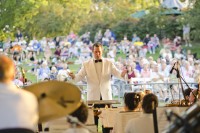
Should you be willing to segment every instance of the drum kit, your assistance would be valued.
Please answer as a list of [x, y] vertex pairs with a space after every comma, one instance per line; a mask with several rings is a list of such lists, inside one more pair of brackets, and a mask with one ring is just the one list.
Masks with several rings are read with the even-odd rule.
[[[42, 123], [57, 119], [63, 117], [71, 116], [69, 114], [73, 113], [74, 111], [80, 107], [82, 101], [81, 100], [81, 92], [78, 87], [70, 83], [57, 81], [45, 81], [47, 82], [42, 82], [31, 85], [24, 88], [26, 90], [33, 93], [37, 98], [38, 99], [39, 107], [39, 123]], [[78, 122], [77, 124], [81, 125], [79, 121]]]
[[25, 87], [24, 89], [31, 92], [37, 97], [39, 105], [39, 123], [45, 122], [56, 119], [61, 117], [66, 116], [71, 113], [75, 111], [81, 104], [81, 93], [78, 87], [70, 83], [63, 82], [57, 81], [48, 81], [46, 82], [42, 82]]

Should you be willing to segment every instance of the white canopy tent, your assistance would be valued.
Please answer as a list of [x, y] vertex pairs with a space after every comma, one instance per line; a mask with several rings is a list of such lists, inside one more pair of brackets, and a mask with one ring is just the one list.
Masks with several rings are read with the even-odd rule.
[[185, 2], [181, 2], [180, 0], [163, 0], [162, 5], [164, 8], [176, 8], [180, 10], [184, 8], [187, 8], [189, 5], [189, 0], [185, 0]]

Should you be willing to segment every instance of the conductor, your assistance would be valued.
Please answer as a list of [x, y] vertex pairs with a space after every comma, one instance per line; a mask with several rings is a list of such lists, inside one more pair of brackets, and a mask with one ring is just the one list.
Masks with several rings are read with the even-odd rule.
[[103, 49], [103, 48], [102, 44], [98, 43], [95, 43], [93, 46], [93, 51], [92, 49], [93, 57], [93, 58], [83, 63], [81, 68], [77, 75], [72, 74], [74, 73], [69, 73], [69, 74], [74, 81], [76, 82], [80, 81], [86, 77], [87, 81], [87, 100], [101, 100], [99, 99], [106, 100], [112, 100], [111, 80], [111, 75], [112, 75], [118, 78], [124, 78], [127, 72], [127, 71], [125, 68], [122, 72], [118, 70], [114, 64], [109, 60], [105, 58], [102, 57]]

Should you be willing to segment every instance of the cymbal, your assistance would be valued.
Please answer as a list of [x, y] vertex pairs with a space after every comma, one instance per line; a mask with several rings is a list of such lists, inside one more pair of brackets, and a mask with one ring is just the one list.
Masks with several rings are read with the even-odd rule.
[[45, 122], [59, 118], [67, 115], [71, 113], [77, 109], [81, 104], [81, 93], [78, 87], [70, 83], [63, 82], [57, 81], [48, 81], [46, 82], [42, 82], [35, 84], [29, 86], [25, 88], [28, 91], [32, 92], [37, 97], [39, 105], [39, 122]]

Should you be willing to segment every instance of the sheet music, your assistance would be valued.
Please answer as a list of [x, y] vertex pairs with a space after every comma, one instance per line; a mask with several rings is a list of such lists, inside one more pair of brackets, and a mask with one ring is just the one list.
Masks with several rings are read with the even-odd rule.
[[126, 125], [127, 125], [128, 121], [134, 118], [140, 117], [142, 114], [142, 112], [138, 112], [140, 111], [136, 112], [121, 112], [116, 115], [116, 120], [114, 126], [115, 133], [124, 133]]
[[104, 127], [111, 128], [114, 126], [114, 122], [116, 121], [116, 117], [115, 117], [117, 113], [123, 110], [123, 108], [109, 108], [107, 109], [102, 109], [102, 112], [99, 117], [101, 122]]
[[93, 125], [94, 123], [94, 113], [92, 109], [88, 109], [88, 118], [86, 124], [87, 125]]

